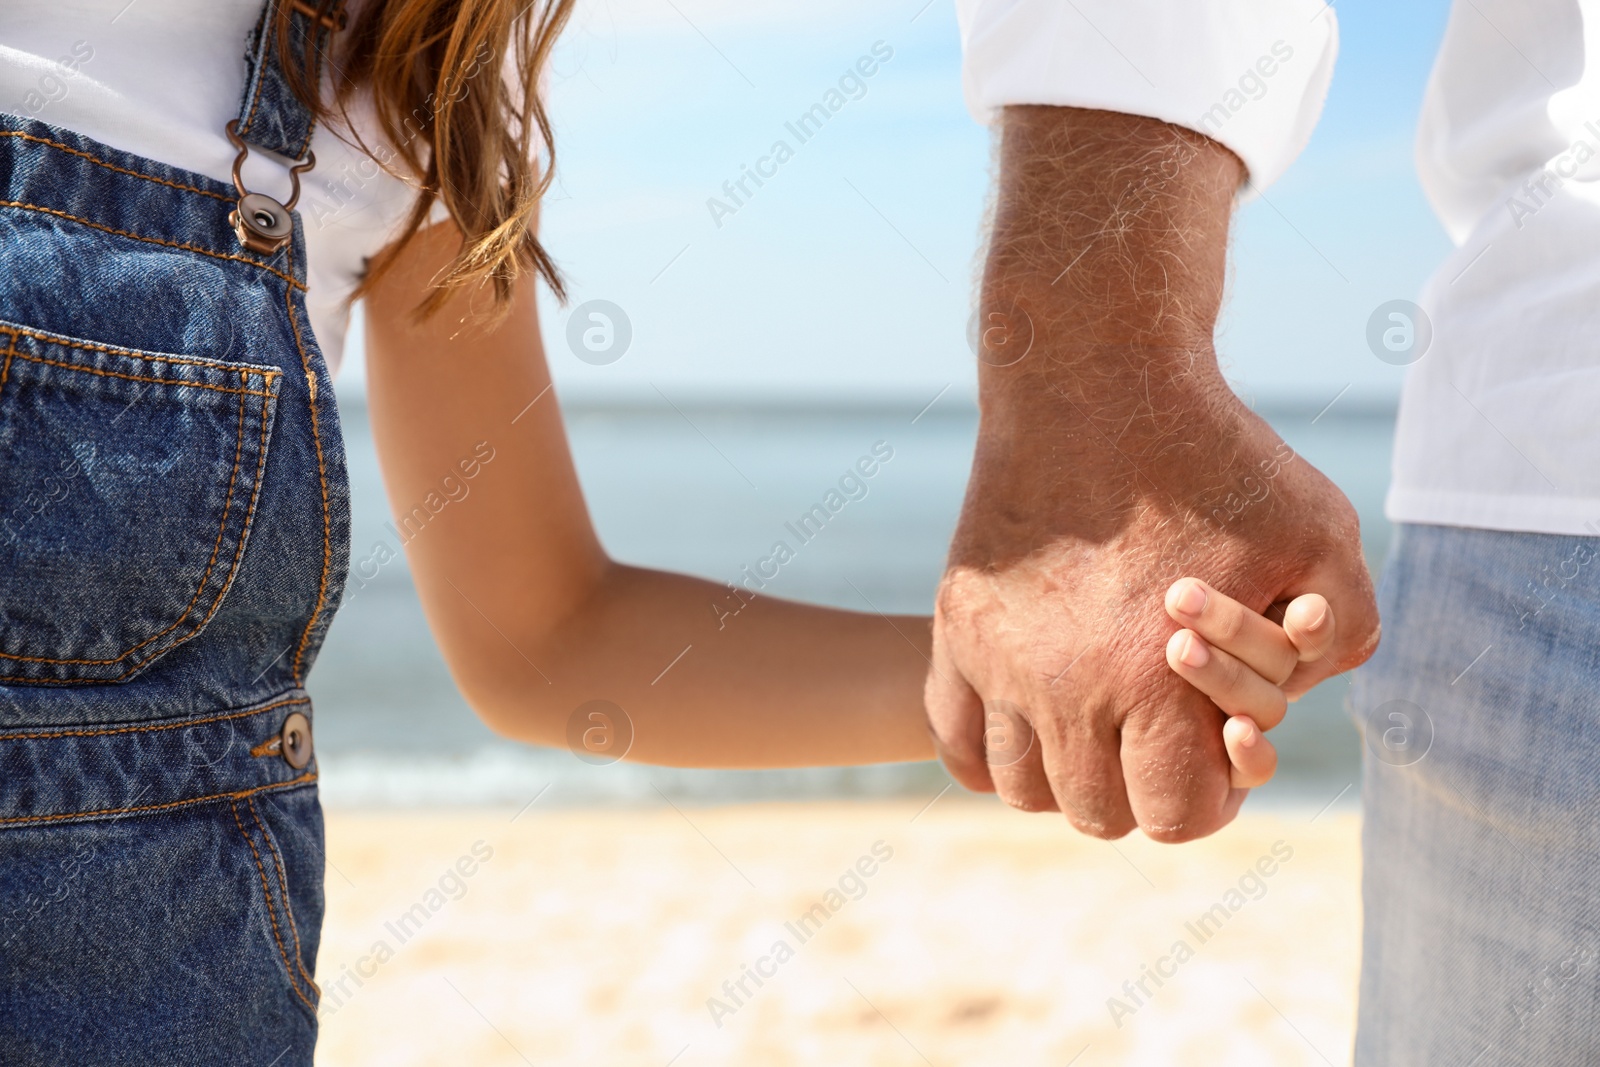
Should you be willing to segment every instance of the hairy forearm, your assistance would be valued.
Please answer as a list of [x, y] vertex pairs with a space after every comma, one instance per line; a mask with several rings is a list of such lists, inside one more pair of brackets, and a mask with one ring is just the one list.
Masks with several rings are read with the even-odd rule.
[[614, 564], [579, 610], [525, 651], [538, 676], [501, 644], [498, 668], [474, 668], [470, 695], [481, 714], [501, 733], [540, 744], [568, 744], [571, 713], [592, 698], [603, 698], [624, 711], [633, 731], [628, 760], [667, 765], [744, 768], [859, 764], [932, 758], [921, 698], [931, 641], [928, 618], [867, 615], [760, 597], [736, 598], [723, 586], [694, 577]]
[[[969, 495], [969, 512], [1015, 511], [1018, 553], [1038, 544], [1042, 533], [1104, 538], [1149, 498], [1172, 495], [1150, 475], [1174, 453], [1205, 439], [1213, 451], [1240, 430], [1241, 411], [1218, 369], [1211, 339], [1224, 290], [1228, 225], [1243, 165], [1228, 150], [1198, 134], [1156, 120], [1108, 112], [1054, 107], [1011, 107], [1004, 113], [999, 182], [980, 305], [980, 438]], [[974, 562], [992, 551], [1008, 557], [1003, 521], [982, 523], [986, 542]], [[973, 542], [958, 536], [957, 562]]]
[[1000, 387], [1073, 380], [1086, 389], [1120, 380], [1126, 373], [1125, 350], [1146, 349], [1152, 357], [1209, 347], [1224, 287], [1227, 234], [1234, 194], [1244, 173], [1238, 159], [1219, 144], [1191, 131], [1143, 117], [1083, 109], [1027, 106], [1005, 109], [999, 180], [982, 294], [985, 323], [1019, 336], [1031, 326], [1035, 351], [1018, 360], [1019, 349], [983, 351], [985, 386]]

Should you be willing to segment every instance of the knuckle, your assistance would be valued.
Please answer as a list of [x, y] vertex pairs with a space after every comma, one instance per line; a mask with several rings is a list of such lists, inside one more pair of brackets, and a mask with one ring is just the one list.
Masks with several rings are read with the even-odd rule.
[[996, 609], [993, 577], [982, 570], [968, 566], [952, 566], [942, 576], [935, 595], [935, 624], [942, 622], [948, 625], [971, 622]]
[[1375, 654], [1381, 639], [1381, 624], [1374, 618], [1369, 629], [1362, 634], [1354, 635], [1344, 655], [1338, 658], [1339, 672], [1348, 671], [1363, 664]]
[[1242, 608], [1237, 605], [1227, 605], [1214, 608], [1213, 625], [1213, 639], [1220, 643], [1230, 643], [1239, 637], [1243, 630], [1245, 621]]
[[1282, 689], [1273, 686], [1268, 703], [1269, 710], [1276, 719], [1280, 720], [1287, 714], [1288, 706], [1288, 698]]
[[1267, 695], [1262, 707], [1258, 714], [1264, 729], [1269, 729], [1280, 723], [1287, 716], [1288, 700], [1286, 694], [1280, 689], [1274, 687]]
[[969, 610], [972, 598], [961, 577], [954, 573], [947, 572], [942, 578], [936, 590], [934, 601], [933, 624], [936, 631], [947, 636], [952, 629], [958, 628]]
[[1237, 694], [1246, 688], [1248, 681], [1248, 668], [1239, 660], [1230, 656], [1215, 656], [1215, 677], [1220, 688], [1229, 694]]
[[1341, 531], [1354, 536], [1359, 544], [1360, 519], [1359, 512], [1352, 502], [1341, 491], [1336, 502], [1335, 512]]

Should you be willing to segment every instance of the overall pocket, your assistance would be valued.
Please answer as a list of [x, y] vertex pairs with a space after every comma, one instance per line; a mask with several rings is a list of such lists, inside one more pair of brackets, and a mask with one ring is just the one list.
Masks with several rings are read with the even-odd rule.
[[264, 467], [281, 372], [276, 368], [130, 350], [67, 338], [0, 322], [0, 684], [79, 684], [123, 681], [202, 630], [220, 605], [242, 558]]

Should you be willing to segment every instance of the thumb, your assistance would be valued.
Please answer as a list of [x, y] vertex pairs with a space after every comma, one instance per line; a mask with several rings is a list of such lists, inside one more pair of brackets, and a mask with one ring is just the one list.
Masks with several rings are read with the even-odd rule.
[[1303, 579], [1285, 591], [1285, 600], [1318, 593], [1326, 600], [1330, 621], [1337, 620], [1336, 626], [1319, 627], [1328, 633], [1298, 632], [1296, 643], [1305, 640], [1300, 662], [1282, 688], [1291, 697], [1297, 697], [1325, 679], [1352, 669], [1365, 662], [1376, 650], [1380, 634], [1380, 624], [1371, 577], [1358, 548], [1338, 560], [1326, 559], [1318, 563]]

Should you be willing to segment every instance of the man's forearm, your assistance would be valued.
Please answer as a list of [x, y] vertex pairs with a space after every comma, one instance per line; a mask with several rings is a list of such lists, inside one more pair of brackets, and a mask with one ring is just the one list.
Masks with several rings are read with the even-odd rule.
[[1243, 166], [1231, 152], [1203, 136], [1152, 119], [1095, 110], [1027, 106], [1005, 110], [997, 202], [982, 294], [979, 368], [982, 421], [966, 518], [954, 546], [953, 561], [983, 566], [1030, 553], [1044, 540], [1099, 541], [1150, 503], [1179, 521], [1200, 503], [1192, 485], [1171, 483], [1170, 452], [1189, 449], [1190, 471], [1200, 482], [1226, 480], [1228, 441], [1240, 432], [1241, 408], [1218, 371], [1212, 335], [1224, 288], [1228, 225]]
[[1155, 360], [1176, 368], [1189, 363], [1196, 352], [1208, 354], [1224, 286], [1227, 233], [1235, 191], [1245, 175], [1237, 156], [1202, 135], [1149, 118], [1103, 111], [1041, 106], [1013, 106], [1004, 111], [999, 186], [982, 294], [980, 359], [985, 400], [1040, 399], [1040, 386], [1090, 395], [1139, 382], [1141, 364]]

